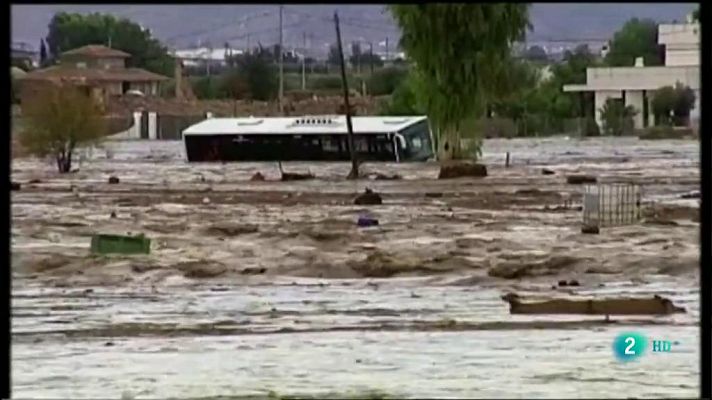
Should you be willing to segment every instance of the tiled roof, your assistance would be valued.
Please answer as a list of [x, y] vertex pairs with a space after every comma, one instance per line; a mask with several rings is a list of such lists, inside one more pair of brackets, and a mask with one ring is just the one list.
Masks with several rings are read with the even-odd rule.
[[97, 82], [118, 81], [141, 82], [161, 81], [169, 79], [167, 77], [137, 68], [114, 68], [110, 69], [90, 68], [80, 68], [63, 66], [59, 65], [31, 72], [22, 78], [24, 80], [64, 80], [84, 82]]
[[102, 45], [88, 45], [81, 47], [64, 52], [62, 55], [78, 55], [94, 57], [127, 58], [131, 57], [131, 55], [125, 52], [107, 47]]

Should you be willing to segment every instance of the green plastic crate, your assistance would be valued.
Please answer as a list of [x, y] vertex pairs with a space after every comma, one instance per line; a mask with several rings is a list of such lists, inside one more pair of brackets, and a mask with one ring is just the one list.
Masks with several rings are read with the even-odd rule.
[[151, 241], [143, 235], [133, 236], [112, 235], [104, 234], [97, 234], [92, 237], [91, 246], [91, 252], [97, 254], [149, 254]]

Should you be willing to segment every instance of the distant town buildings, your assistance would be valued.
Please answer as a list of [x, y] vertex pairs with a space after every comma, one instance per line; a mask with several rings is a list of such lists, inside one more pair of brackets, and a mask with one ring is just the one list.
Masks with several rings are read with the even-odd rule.
[[693, 90], [696, 97], [694, 108], [690, 115], [690, 122], [694, 124], [699, 120], [700, 96], [700, 24], [688, 18], [688, 23], [661, 24], [658, 28], [658, 43], [665, 46], [665, 55], [664, 66], [644, 66], [641, 58], [636, 61], [636, 65], [628, 67], [587, 68], [587, 84], [570, 84], [563, 87], [564, 92], [594, 92], [595, 120], [601, 127], [602, 123], [601, 109], [608, 99], [618, 99], [628, 106], [632, 106], [637, 112], [634, 118], [634, 128], [644, 128], [652, 125], [654, 121], [650, 118], [653, 98], [655, 91], [664, 86], [674, 86], [679, 83]]

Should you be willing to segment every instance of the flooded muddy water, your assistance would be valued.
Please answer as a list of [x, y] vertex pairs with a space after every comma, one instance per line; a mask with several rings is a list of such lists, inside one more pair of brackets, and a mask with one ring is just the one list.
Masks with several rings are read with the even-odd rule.
[[[550, 140], [494, 140], [485, 142], [483, 162], [488, 165], [488, 178], [437, 181], [437, 164], [365, 164], [363, 170], [402, 175], [402, 181], [345, 181], [348, 164], [286, 163], [285, 170], [314, 173], [318, 179], [301, 182], [277, 182], [278, 170], [274, 164], [186, 164], [180, 142], [129, 142], [108, 144], [109, 152], [98, 149], [71, 174], [59, 177], [48, 163], [25, 159], [13, 160], [12, 181], [22, 183], [22, 190], [12, 193], [12, 364], [13, 398], [244, 398], [294, 396], [389, 397], [568, 397], [697, 397], [699, 377], [698, 200], [679, 197], [699, 188], [699, 148], [697, 142], [624, 139]], [[665, 296], [687, 312], [663, 317], [616, 317], [511, 315], [501, 296], [510, 291], [526, 298], [600, 298], [612, 296]], [[566, 173], [596, 174], [601, 182], [631, 182], [643, 185], [645, 217], [639, 224], [601, 230], [599, 235], [581, 235], [580, 186], [566, 185]], [[95, 233], [146, 233], [154, 242], [148, 256], [90, 256], [89, 239]], [[678, 343], [671, 353], [649, 353], [633, 363], [621, 363], [613, 357], [612, 342], [617, 334], [630, 331]], [[382, 194], [383, 206], [353, 206], [353, 197], [367, 186]], [[379, 227], [359, 229], [354, 220], [365, 212], [379, 219]], [[248, 180], [257, 170], [268, 178], [264, 183]], [[580, 282], [578, 286], [557, 287], [560, 279]], [[512, 153], [512, 168], [503, 168], [505, 152]], [[107, 184], [108, 176], [120, 177], [120, 184]], [[544, 167], [556, 173], [543, 176]]]

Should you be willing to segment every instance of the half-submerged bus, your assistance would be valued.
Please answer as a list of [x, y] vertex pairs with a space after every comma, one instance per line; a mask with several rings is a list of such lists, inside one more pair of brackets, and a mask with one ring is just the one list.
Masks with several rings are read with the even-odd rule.
[[[188, 162], [283, 161], [350, 161], [346, 116], [310, 116], [297, 118], [282, 117], [210, 118], [189, 127], [182, 132]], [[355, 147], [359, 161], [406, 162], [425, 161], [434, 157], [435, 153], [427, 116], [361, 117], [352, 117]]]

